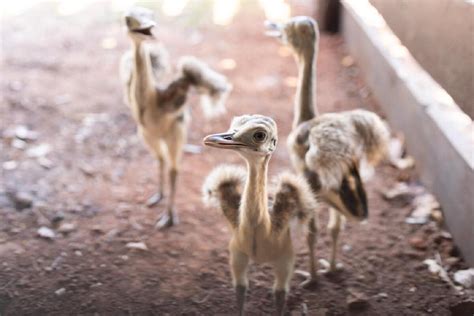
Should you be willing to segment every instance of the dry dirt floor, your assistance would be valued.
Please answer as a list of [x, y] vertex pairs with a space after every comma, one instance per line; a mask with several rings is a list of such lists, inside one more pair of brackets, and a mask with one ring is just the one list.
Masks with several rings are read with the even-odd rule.
[[[192, 117], [188, 143], [199, 147], [185, 154], [180, 175], [177, 202], [181, 223], [166, 231], [155, 231], [154, 222], [165, 206], [147, 208], [144, 203], [157, 187], [157, 165], [136, 134], [136, 127], [123, 100], [118, 74], [118, 60], [129, 45], [117, 12], [111, 12], [108, 2], [101, 2], [76, 15], [60, 16], [45, 3], [18, 16], [1, 18], [1, 125], [0, 158], [2, 165], [0, 188], [0, 315], [230, 315], [236, 312], [228, 265], [227, 244], [230, 232], [219, 211], [207, 209], [201, 202], [201, 183], [212, 168], [222, 163], [242, 163], [237, 155], [201, 147], [201, 141], [207, 133], [225, 131], [232, 116], [248, 113], [259, 113], [273, 117], [279, 126], [280, 143], [270, 165], [271, 176], [291, 168], [285, 142], [290, 129], [297, 69], [291, 56], [277, 42], [263, 35], [263, 13], [254, 5], [244, 6], [230, 26], [218, 27], [192, 14], [174, 19], [161, 18], [157, 34], [170, 52], [174, 63], [181, 55], [194, 54], [228, 76], [234, 86], [225, 116], [209, 121], [203, 119], [196, 95], [189, 100]], [[348, 223], [342, 235], [340, 259], [345, 269], [336, 275], [320, 277], [318, 285], [309, 290], [299, 288], [301, 278], [294, 276], [287, 306], [292, 315], [299, 315], [306, 307], [309, 315], [460, 315], [460, 303], [469, 299], [429, 272], [423, 261], [439, 253], [450, 272], [466, 266], [449, 237], [435, 224], [411, 225], [404, 223], [411, 210], [409, 201], [388, 202], [379, 193], [400, 180], [417, 183], [416, 171], [401, 171], [383, 163], [367, 186], [371, 216], [366, 224]], [[383, 115], [356, 65], [350, 63], [341, 36], [324, 34], [321, 38], [318, 71], [317, 95], [320, 112], [365, 108]], [[249, 315], [271, 314], [273, 310], [271, 268], [253, 265], [250, 271], [250, 289], [246, 306]], [[321, 232], [317, 247], [317, 258], [328, 258], [327, 210], [322, 208], [320, 218]], [[307, 255], [302, 236], [298, 242], [297, 269], [307, 270]], [[43, 226], [53, 229], [55, 236], [52, 240], [38, 237], [37, 230]], [[349, 308], [348, 299], [358, 294], [365, 303], [360, 309]], [[128, 242], [144, 242], [149, 250], [142, 251], [125, 247]], [[295, 13], [308, 14], [308, 8], [296, 4]]]

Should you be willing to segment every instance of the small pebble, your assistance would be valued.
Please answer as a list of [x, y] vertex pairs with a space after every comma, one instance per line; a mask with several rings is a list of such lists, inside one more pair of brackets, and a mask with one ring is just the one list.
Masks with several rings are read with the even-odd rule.
[[474, 288], [474, 268], [464, 270], [460, 270], [454, 273], [454, 278], [455, 282], [461, 285], [466, 289], [470, 289]]
[[100, 282], [98, 282], [96, 283], [92, 285], [91, 284], [91, 288], [96, 288], [102, 286], [102, 283]]
[[426, 240], [421, 237], [415, 236], [409, 239], [409, 244], [414, 248], [418, 250], [424, 250], [428, 248]]
[[369, 304], [369, 302], [367, 296], [363, 293], [355, 289], [349, 289], [349, 294], [346, 299], [346, 302], [348, 306], [349, 310], [362, 310], [367, 308]]
[[47, 239], [54, 239], [55, 237], [55, 233], [54, 231], [47, 227], [43, 226], [44, 227], [40, 227], [37, 232], [38, 236]]
[[14, 160], [9, 160], [11, 161], [7, 161], [2, 164], [3, 169], [6, 170], [13, 170], [17, 168], [18, 164], [18, 162]]
[[126, 244], [126, 248], [132, 249], [143, 250], [141, 251], [146, 251], [148, 250], [147, 245], [143, 242], [130, 242]]
[[14, 148], [22, 150], [26, 148], [27, 144], [25, 141], [18, 139], [14, 139], [11, 144]]
[[59, 224], [63, 219], [64, 221], [65, 216], [63, 212], [56, 212], [53, 217], [51, 221], [52, 221], [53, 224]]
[[67, 234], [75, 230], [76, 230], [76, 225], [72, 223], [70, 223], [64, 222], [66, 223], [61, 223], [59, 227], [58, 228], [58, 232], [60, 232], [66, 234]]
[[55, 294], [58, 296], [63, 296], [61, 295], [65, 294], [66, 290], [65, 288], [61, 288], [57, 290], [56, 289]]
[[33, 204], [34, 199], [32, 195], [30, 193], [26, 192], [16, 192], [12, 194], [11, 194], [10, 198], [13, 202], [15, 204], [15, 208], [18, 210], [22, 210], [28, 208], [30, 208]]

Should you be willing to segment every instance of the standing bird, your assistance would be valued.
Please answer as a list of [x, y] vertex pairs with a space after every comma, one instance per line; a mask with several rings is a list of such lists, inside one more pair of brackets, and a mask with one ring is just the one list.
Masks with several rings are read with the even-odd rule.
[[277, 140], [277, 125], [271, 118], [259, 115], [245, 115], [233, 119], [229, 131], [225, 133], [210, 135], [203, 140], [205, 145], [222, 149], [230, 149], [236, 151], [246, 161], [247, 169], [226, 165], [215, 168], [207, 178], [203, 186], [204, 199], [207, 204], [221, 209], [232, 230], [232, 236], [229, 244], [231, 272], [236, 293], [239, 314], [243, 315], [246, 290], [248, 286], [247, 269], [250, 260], [259, 263], [271, 263], [274, 268], [275, 277], [274, 292], [277, 315], [283, 315], [285, 304], [294, 265], [294, 251], [292, 241], [294, 234], [293, 228], [289, 223], [294, 219], [300, 225], [306, 226], [309, 221], [314, 221], [314, 210], [316, 206], [316, 200], [304, 178], [289, 174], [284, 174], [280, 176], [270, 203], [267, 191], [267, 169], [272, 154], [276, 148]]
[[363, 110], [357, 110], [319, 115], [315, 102], [316, 70], [316, 60], [319, 43], [319, 33], [317, 24], [312, 18], [302, 16], [293, 18], [283, 24], [266, 22], [267, 34], [277, 38], [292, 49], [298, 68], [299, 76], [294, 108], [294, 117], [292, 129], [287, 142], [293, 166], [297, 172], [304, 175], [317, 195], [330, 206], [330, 217], [328, 225], [332, 239], [332, 250], [329, 265], [329, 271], [335, 271], [338, 238], [344, 216], [359, 221], [368, 218], [368, 209], [366, 192], [360, 176], [359, 169], [362, 162], [367, 162], [368, 166], [374, 166], [385, 156], [389, 135], [389, 131], [385, 123], [374, 113]]
[[129, 11], [125, 16], [125, 21], [132, 44], [132, 49], [123, 55], [120, 66], [120, 72], [124, 90], [125, 100], [131, 108], [133, 117], [138, 126], [138, 132], [159, 162], [159, 186], [158, 193], [151, 197], [146, 204], [150, 206], [156, 204], [163, 198], [164, 174], [166, 166], [169, 176], [169, 196], [167, 210], [158, 220], [156, 224], [157, 229], [169, 227], [177, 223], [177, 217], [174, 207], [177, 177], [183, 148], [187, 134], [189, 114], [185, 105], [188, 92], [191, 87], [195, 87], [208, 108], [215, 110], [222, 108], [232, 87], [223, 75], [217, 73], [194, 57], [182, 57], [179, 63], [179, 70], [176, 78], [168, 84], [162, 84], [162, 79], [169, 71], [168, 56], [163, 47], [149, 42], [155, 39], [152, 30], [156, 24], [153, 19], [153, 11], [138, 7]]

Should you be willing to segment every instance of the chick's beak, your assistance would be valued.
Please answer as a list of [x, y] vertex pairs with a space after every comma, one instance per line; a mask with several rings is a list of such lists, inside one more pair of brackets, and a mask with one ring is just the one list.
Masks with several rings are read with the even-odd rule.
[[153, 27], [154, 26], [152, 26], [138, 30], [133, 31], [149, 37], [154, 38], [155, 38], [155, 37], [152, 31]]
[[150, 19], [142, 19], [141, 21], [137, 19], [130, 16], [126, 16], [125, 19], [128, 29], [131, 33], [134, 33], [144, 35], [144, 36], [154, 38], [152, 31], [153, 28], [156, 27], [156, 22]]
[[269, 36], [270, 37], [279, 38], [281, 39], [283, 35], [283, 28], [282, 24], [266, 20], [264, 23], [265, 29], [266, 27], [265, 35]]
[[212, 147], [229, 149], [233, 149], [237, 148], [246, 147], [246, 145], [245, 144], [235, 140], [233, 139], [234, 134], [232, 133], [221, 133], [217, 134], [214, 134], [206, 136], [203, 141], [204, 145]]

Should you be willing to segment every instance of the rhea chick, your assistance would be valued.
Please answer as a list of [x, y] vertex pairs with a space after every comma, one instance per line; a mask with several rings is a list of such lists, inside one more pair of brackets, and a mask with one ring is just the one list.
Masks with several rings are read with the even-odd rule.
[[[303, 178], [289, 174], [280, 175], [275, 191], [270, 196], [273, 203], [269, 203], [269, 195], [267, 191], [267, 180], [268, 164], [277, 144], [277, 125], [271, 118], [259, 115], [244, 115], [233, 119], [229, 130], [224, 133], [207, 136], [203, 141], [206, 146], [235, 151], [245, 160], [247, 169], [231, 166], [222, 166], [214, 169], [205, 181], [203, 191], [206, 202], [221, 209], [232, 230], [232, 235], [229, 245], [231, 270], [233, 282], [236, 292], [239, 314], [242, 315], [244, 311], [245, 294], [248, 287], [247, 269], [250, 261], [257, 263], [269, 263], [273, 265], [275, 278], [274, 292], [277, 314], [283, 316], [286, 298], [293, 271], [295, 257], [292, 240], [294, 233], [290, 221], [295, 220], [300, 225], [306, 226], [309, 221], [314, 221], [314, 210], [317, 204], [309, 186]], [[312, 236], [315, 231], [309, 231], [308, 235]]]
[[369, 166], [374, 166], [385, 156], [389, 134], [388, 128], [378, 115], [369, 111], [359, 110], [325, 114], [319, 115], [316, 103], [315, 91], [316, 83], [316, 61], [319, 44], [319, 32], [317, 24], [312, 18], [304, 16], [291, 18], [287, 23], [278, 23], [266, 22], [267, 34], [277, 38], [284, 44], [292, 49], [298, 68], [298, 84], [295, 98], [293, 128], [288, 138], [288, 146], [293, 166], [296, 171], [305, 176], [315, 193], [330, 206], [330, 218], [328, 226], [332, 239], [332, 250], [329, 265], [329, 271], [335, 271], [338, 238], [343, 219], [347, 218], [360, 221], [368, 217], [368, 208], [366, 191], [360, 175], [360, 167], [362, 162], [367, 162]]
[[168, 57], [166, 52], [162, 46], [158, 45], [152, 31], [156, 24], [153, 19], [153, 11], [138, 7], [129, 11], [125, 16], [125, 21], [132, 46], [131, 51], [124, 54], [121, 61], [121, 78], [124, 85], [125, 99], [131, 109], [133, 117], [138, 127], [138, 132], [141, 137], [159, 162], [159, 184], [158, 193], [152, 196], [147, 203], [150, 207], [156, 204], [163, 198], [165, 171], [168, 175], [169, 181], [169, 195], [167, 209], [165, 213], [161, 215], [156, 224], [157, 229], [169, 227], [177, 223], [177, 215], [174, 209], [177, 180], [183, 148], [187, 135], [189, 115], [186, 105], [187, 96], [191, 87], [196, 88], [201, 95], [207, 106], [207, 110], [222, 108], [231, 88], [225, 77], [215, 72], [206, 65], [193, 57], [183, 57], [179, 64], [179, 70], [174, 80], [166, 84], [162, 84], [162, 80], [169, 71]]

